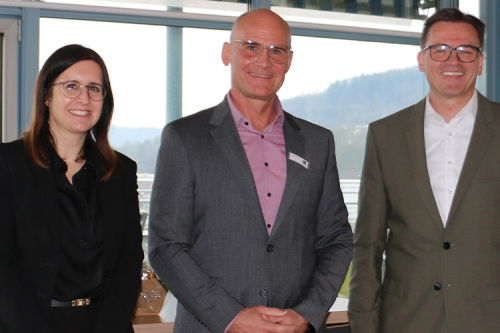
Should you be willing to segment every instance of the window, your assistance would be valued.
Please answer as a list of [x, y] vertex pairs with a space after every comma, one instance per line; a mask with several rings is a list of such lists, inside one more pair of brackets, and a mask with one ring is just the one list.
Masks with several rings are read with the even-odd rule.
[[342, 12], [346, 13], [359, 14], [405, 18], [418, 19], [423, 18], [425, 10], [436, 7], [436, 1], [426, 1], [413, 0], [407, 1], [393, 0], [390, 1], [376, 0], [306, 0], [272, 0], [271, 5], [296, 8], [314, 9], [324, 11]]
[[[137, 146], [137, 142], [153, 143], [159, 134], [161, 127], [166, 123], [166, 95], [167, 91], [166, 54], [167, 50], [166, 27], [161, 26], [57, 19], [41, 19], [40, 28], [40, 67], [44, 63], [48, 56], [61, 46], [73, 43], [78, 43], [92, 48], [101, 55], [105, 62], [109, 73], [115, 101], [115, 107], [110, 135], [110, 141], [113, 147], [120, 151], [125, 144], [137, 161], [139, 173], [152, 173], [154, 169], [154, 161], [156, 157], [157, 149], [150, 144]], [[136, 154], [142, 152], [141, 156]]]
[[[422, 26], [421, 18], [429, 13], [405, 14], [414, 20], [358, 15], [354, 23], [351, 14], [330, 12], [317, 8], [305, 10], [286, 6], [284, 1], [279, 1], [274, 9], [287, 19], [295, 22], [292, 44], [294, 52], [293, 62], [284, 85], [278, 94], [286, 111], [332, 130], [335, 136], [337, 158], [342, 187], [349, 212], [350, 221], [353, 226], [357, 215], [357, 195], [363, 158], [367, 123], [395, 112], [423, 98], [427, 90], [425, 79], [418, 69], [416, 58], [419, 48], [414, 41]], [[160, 24], [155, 25], [105, 22], [56, 18], [42, 18], [40, 25], [40, 65], [56, 49], [69, 43], [79, 43], [95, 49], [107, 64], [115, 97], [115, 109], [110, 136], [112, 146], [137, 161], [141, 211], [149, 212], [149, 199], [161, 131], [165, 123], [173, 119], [170, 115], [188, 115], [219, 103], [230, 88], [230, 68], [223, 65], [221, 58], [222, 44], [229, 40], [229, 31], [212, 28], [184, 27], [170, 27]], [[203, 8], [184, 7], [183, 11], [197, 13], [219, 13], [222, 9], [225, 16], [237, 16], [246, 9], [246, 4], [234, 1], [220, 1], [219, 7], [213, 5], [218, 1], [203, 1]], [[342, 31], [333, 37], [322, 29], [329, 26], [344, 25], [363, 29], [355, 35], [350, 31], [344, 36]], [[383, 43], [380, 38], [367, 35], [367, 31], [373, 27], [383, 30]], [[153, 6], [152, 10], [165, 11], [165, 6], [154, 5], [159, 2], [151, 0], [139, 5]], [[395, 35], [413, 36], [413, 43], [401, 41]], [[305, 31], [301, 23], [316, 22], [324, 25], [309, 25]], [[100, 5], [120, 2], [116, 1], [99, 1]], [[134, 6], [140, 6], [134, 1], [122, 1]], [[143, 234], [147, 240], [147, 227]], [[182, 2], [193, 4], [195, 0]], [[83, 1], [87, 5], [95, 1]]]
[[367, 126], [370, 122], [388, 115], [417, 102], [425, 96], [427, 87], [424, 75], [418, 70], [417, 61], [418, 46], [372, 42], [350, 41], [334, 39], [294, 36], [292, 40], [294, 55], [291, 68], [279, 95], [285, 110], [299, 117], [306, 119], [329, 129], [334, 133], [336, 145], [336, 154], [341, 182], [349, 212], [349, 220], [353, 227], [357, 216], [357, 195], [363, 160]]
[[18, 87], [18, 24], [17, 20], [9, 19], [0, 19], [0, 84], [0, 140], [6, 142], [14, 140], [18, 137], [18, 105], [17, 107]]
[[43, 0], [46, 2], [64, 4], [117, 8], [140, 9], [160, 11], [164, 11], [170, 9], [181, 9], [187, 12], [202, 12], [206, 14], [211, 14], [237, 16], [247, 10], [248, 5], [246, 0]]
[[[3, 138], [3, 115], [4, 111], [3, 104], [3, 94], [4, 93], [0, 94], [0, 138]], [[3, 34], [0, 34], [0, 77], [3, 77], [3, 67], [4, 69], [3, 63], [3, 59], [1, 58], [3, 53]], [[3, 88], [4, 84], [3, 80], [0, 80], [0, 92], [3, 92]]]

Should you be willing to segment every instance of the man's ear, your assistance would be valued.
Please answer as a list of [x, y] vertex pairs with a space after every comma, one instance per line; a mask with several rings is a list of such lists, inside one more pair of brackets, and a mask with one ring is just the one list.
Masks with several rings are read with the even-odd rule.
[[418, 66], [421, 72], [425, 72], [424, 60], [424, 56], [423, 51], [420, 51], [417, 55]]
[[478, 75], [480, 76], [482, 74], [483, 68], [484, 57], [485, 57], [484, 53], [481, 53], [479, 57], [478, 66]]
[[230, 64], [231, 58], [231, 47], [230, 43], [225, 42], [223, 46], [222, 53], [222, 60], [225, 66], [227, 66]]
[[290, 51], [290, 52], [287, 65], [286, 73], [288, 72], [291, 66], [293, 55], [293, 51]]

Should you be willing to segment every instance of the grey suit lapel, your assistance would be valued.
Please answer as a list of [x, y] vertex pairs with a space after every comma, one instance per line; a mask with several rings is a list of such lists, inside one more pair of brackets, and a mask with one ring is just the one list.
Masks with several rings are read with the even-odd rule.
[[300, 132], [300, 128], [290, 116], [285, 112], [284, 130], [287, 164], [287, 173], [285, 186], [281, 202], [270, 237], [272, 238], [281, 225], [294, 200], [295, 194], [300, 183], [301, 175], [307, 169], [290, 159], [290, 152], [300, 157], [305, 157], [305, 139]]
[[493, 119], [493, 113], [490, 105], [484, 97], [478, 94], [478, 111], [476, 117], [474, 128], [466, 155], [450, 210], [448, 221], [451, 221], [471, 181], [476, 173], [476, 171], [491, 141], [493, 132], [488, 125]]
[[257, 218], [261, 225], [263, 230], [267, 233], [261, 207], [255, 185], [254, 178], [239, 135], [228, 105], [225, 100], [215, 107], [210, 123], [213, 127], [211, 133], [214, 140], [220, 151], [227, 161], [227, 164], [235, 179], [239, 184], [242, 191], [246, 197], [246, 201], [250, 206], [252, 211], [255, 212]]
[[435, 200], [430, 183], [430, 179], [428, 173], [426, 158], [426, 153], [424, 135], [424, 129], [425, 99], [423, 99], [410, 110], [410, 116], [406, 133], [406, 137], [411, 167], [415, 176], [416, 185], [424, 203], [433, 218], [439, 230], [443, 230], [444, 228]]

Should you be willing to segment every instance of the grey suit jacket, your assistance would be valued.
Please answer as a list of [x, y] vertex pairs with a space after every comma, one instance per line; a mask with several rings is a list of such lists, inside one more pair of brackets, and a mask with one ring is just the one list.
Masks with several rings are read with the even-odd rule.
[[[500, 105], [478, 95], [478, 108], [474, 128], [445, 229], [440, 218], [431, 187], [427, 169], [424, 139], [424, 118], [425, 100], [395, 114], [371, 124], [368, 134], [365, 161], [360, 192], [360, 204], [355, 234], [354, 257], [352, 268], [349, 313], [353, 333], [377, 332], [390, 333], [437, 332], [438, 327], [446, 327], [449, 333], [475, 332], [488, 333], [498, 332], [500, 328]], [[385, 249], [386, 269], [383, 281], [381, 275], [382, 256]]]
[[[244, 307], [260, 305], [282, 308], [292, 308], [307, 320], [319, 331], [324, 327], [325, 317], [342, 284], [352, 256], [352, 232], [347, 220], [347, 212], [340, 189], [331, 131], [285, 114], [284, 128], [287, 156], [287, 177], [282, 200], [272, 233], [268, 236], [249, 164], [226, 100], [217, 106], [171, 123], [164, 130], [158, 158], [151, 202], [149, 231], [150, 261], [155, 271], [179, 300], [174, 331], [179, 332], [222, 332]], [[290, 152], [308, 161], [308, 167], [288, 159]]]

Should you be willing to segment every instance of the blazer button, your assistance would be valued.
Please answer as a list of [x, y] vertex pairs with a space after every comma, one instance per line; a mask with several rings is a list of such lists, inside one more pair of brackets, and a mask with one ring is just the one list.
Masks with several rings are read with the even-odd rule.
[[449, 242], [444, 242], [442, 245], [443, 249], [447, 250], [451, 248], [451, 243]]
[[442, 286], [441, 283], [437, 282], [434, 284], [434, 290], [438, 291], [441, 290]]
[[273, 252], [274, 250], [274, 246], [271, 244], [270, 243], [267, 247], [267, 252]]
[[260, 291], [260, 296], [264, 298], [267, 297], [268, 293], [268, 291], [264, 289]]

